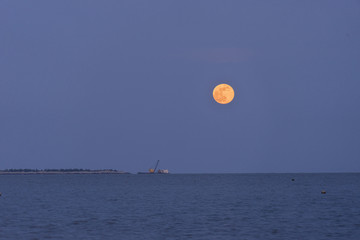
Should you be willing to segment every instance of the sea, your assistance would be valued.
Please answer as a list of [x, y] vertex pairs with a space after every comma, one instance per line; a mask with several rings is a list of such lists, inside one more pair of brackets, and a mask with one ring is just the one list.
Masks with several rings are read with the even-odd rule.
[[247, 240], [287, 239], [326, 240], [333, 239], [360, 240], [360, 173], [331, 173], [329, 174], [180, 174], [146, 175], [126, 174], [122, 175], [100, 174], [17, 175], [0, 175], [0, 239], [152, 239], [156, 240], [167, 239], [232, 239]]

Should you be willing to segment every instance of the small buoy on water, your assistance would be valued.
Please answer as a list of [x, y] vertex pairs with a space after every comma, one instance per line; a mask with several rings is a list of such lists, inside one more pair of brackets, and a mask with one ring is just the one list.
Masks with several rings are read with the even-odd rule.
[[322, 190], [321, 193], [322, 194], [326, 194], [326, 191]]
[[291, 178], [291, 181], [295, 181], [294, 177], [292, 180]]
[[1, 191], [0, 193], [0, 197], [2, 195]]

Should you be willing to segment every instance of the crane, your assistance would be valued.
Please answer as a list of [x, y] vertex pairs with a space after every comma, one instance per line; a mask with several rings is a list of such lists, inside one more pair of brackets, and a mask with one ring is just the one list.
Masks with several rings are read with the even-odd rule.
[[156, 173], [156, 170], [158, 166], [159, 162], [159, 161], [158, 159], [154, 169], [150, 168], [149, 171], [149, 173]]
[[159, 161], [158, 159], [154, 169], [154, 171], [155, 173], [158, 166], [159, 162]]

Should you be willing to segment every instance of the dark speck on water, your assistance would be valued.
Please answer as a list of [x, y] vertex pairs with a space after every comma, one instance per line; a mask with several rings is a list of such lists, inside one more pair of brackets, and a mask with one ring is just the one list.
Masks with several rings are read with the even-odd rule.
[[[0, 175], [0, 189], [3, 194], [0, 200], [0, 239], [155, 239], [305, 239], [309, 240], [334, 239], [358, 240], [360, 235], [360, 174], [296, 174], [296, 182], [288, 182], [294, 174], [182, 174], [160, 175], [105, 175]], [[328, 190], [326, 196], [319, 193], [324, 189]]]

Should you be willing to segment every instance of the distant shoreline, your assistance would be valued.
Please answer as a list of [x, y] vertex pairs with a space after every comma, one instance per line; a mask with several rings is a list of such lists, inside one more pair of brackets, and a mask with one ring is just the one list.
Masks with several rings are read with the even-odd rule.
[[85, 169], [87, 170], [79, 169], [57, 169], [43, 170], [23, 169], [10, 169], [8, 170], [0, 170], [0, 175], [44, 175], [65, 174], [130, 174], [129, 172], [114, 170], [91, 170]]

